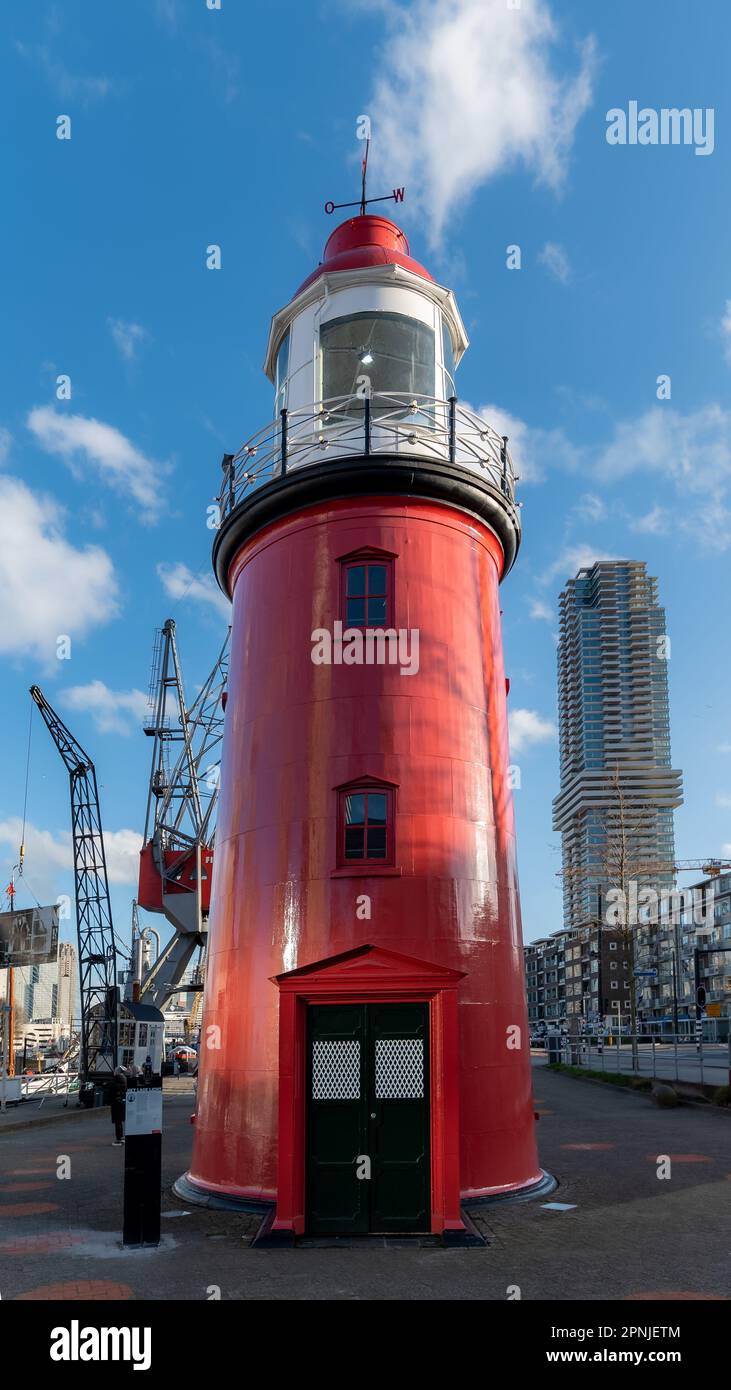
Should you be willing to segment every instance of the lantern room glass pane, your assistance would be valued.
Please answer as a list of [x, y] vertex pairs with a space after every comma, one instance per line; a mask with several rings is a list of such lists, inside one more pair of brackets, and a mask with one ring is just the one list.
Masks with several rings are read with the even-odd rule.
[[290, 333], [288, 329], [281, 343], [277, 354], [275, 370], [275, 416], [279, 415], [280, 411], [287, 406], [287, 384], [290, 338]]
[[454, 382], [455, 368], [451, 333], [446, 319], [442, 317], [442, 340], [444, 375], [444, 399], [448, 400], [451, 396], [457, 396]]
[[[323, 400], [352, 395], [364, 386], [363, 378], [367, 378], [372, 393], [403, 393], [433, 397], [435, 393], [435, 350], [433, 330], [423, 323], [404, 315], [389, 313], [362, 313], [330, 321], [320, 327], [322, 359]], [[384, 408], [385, 403], [375, 400], [374, 412]], [[359, 399], [351, 404], [353, 411], [363, 408]]]

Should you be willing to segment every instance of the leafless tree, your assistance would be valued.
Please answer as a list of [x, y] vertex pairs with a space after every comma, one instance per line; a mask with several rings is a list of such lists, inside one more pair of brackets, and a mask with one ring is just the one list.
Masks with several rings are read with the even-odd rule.
[[658, 899], [667, 886], [665, 879], [673, 872], [673, 864], [663, 864], [649, 858], [644, 847], [648, 839], [653, 843], [655, 838], [655, 809], [648, 805], [629, 804], [617, 763], [609, 779], [610, 801], [604, 812], [604, 840], [601, 864], [598, 874], [605, 892], [613, 888], [621, 910], [611, 922], [627, 952], [630, 990], [630, 1023], [632, 1043], [633, 1065], [637, 1066], [637, 982], [634, 974], [639, 923], [637, 919], [636, 906], [641, 888], [653, 888]]

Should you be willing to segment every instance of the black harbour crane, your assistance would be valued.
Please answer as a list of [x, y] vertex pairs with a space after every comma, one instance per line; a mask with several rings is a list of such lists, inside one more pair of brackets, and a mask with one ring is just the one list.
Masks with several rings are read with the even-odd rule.
[[34, 685], [29, 689], [69, 774], [80, 985], [81, 1024], [79, 1069], [81, 1081], [107, 1078], [117, 1065], [117, 961], [95, 765], [46, 699], [39, 687]]

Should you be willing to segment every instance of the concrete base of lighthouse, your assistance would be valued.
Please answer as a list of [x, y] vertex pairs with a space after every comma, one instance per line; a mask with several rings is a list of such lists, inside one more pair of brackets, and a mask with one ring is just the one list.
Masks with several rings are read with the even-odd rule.
[[[182, 1202], [214, 1210], [258, 1214], [264, 1219], [276, 1210], [276, 1201], [258, 1201], [216, 1191], [207, 1187], [192, 1179], [187, 1170], [173, 1184], [172, 1191]], [[558, 1180], [546, 1170], [541, 1169], [539, 1177], [531, 1182], [513, 1189], [462, 1198], [462, 1208], [468, 1211], [490, 1205], [533, 1200], [554, 1192], [558, 1186]]]
[[[252, 1245], [258, 1249], [293, 1247], [300, 1240], [292, 1229], [273, 1230], [276, 1218], [276, 1202], [254, 1201], [214, 1192], [191, 1179], [186, 1171], [173, 1184], [172, 1193], [186, 1206], [194, 1205], [212, 1210], [259, 1217], [260, 1224]], [[462, 1199], [461, 1210], [463, 1229], [443, 1231], [434, 1241], [448, 1248], [481, 1247], [488, 1243], [474, 1224], [472, 1217], [490, 1206], [533, 1201], [550, 1196], [558, 1187], [558, 1180], [544, 1169], [537, 1180], [513, 1190]], [[416, 1234], [412, 1239], [417, 1243], [423, 1243], [424, 1237]], [[365, 1238], [376, 1240], [382, 1239], [374, 1236]]]

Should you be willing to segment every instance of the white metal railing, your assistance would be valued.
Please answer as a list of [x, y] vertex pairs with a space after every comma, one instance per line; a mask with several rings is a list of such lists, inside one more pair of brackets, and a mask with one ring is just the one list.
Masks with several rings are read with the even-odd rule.
[[506, 439], [480, 417], [453, 398], [449, 400], [398, 392], [373, 392], [368, 396], [340, 396], [290, 411], [282, 410], [279, 418], [263, 427], [233, 455], [223, 455], [224, 482], [218, 499], [221, 522], [254, 489], [275, 478], [327, 461], [327, 457], [394, 455], [415, 456], [455, 463], [483, 475], [510, 503], [514, 503], [516, 478]]
[[52, 1095], [66, 1093], [71, 1090], [74, 1082], [78, 1082], [79, 1076], [78, 1072], [67, 1072], [52, 1072], [23, 1076], [22, 1083], [22, 1092], [25, 1096]]

